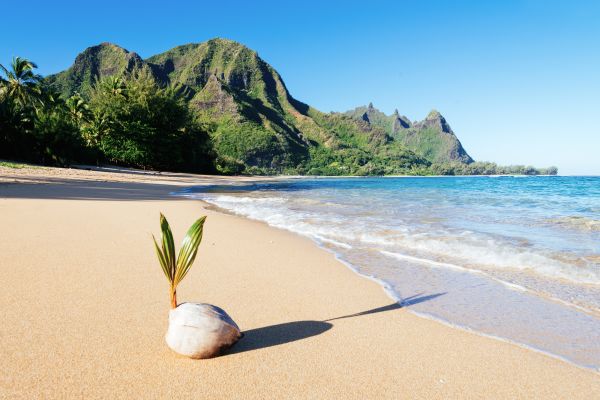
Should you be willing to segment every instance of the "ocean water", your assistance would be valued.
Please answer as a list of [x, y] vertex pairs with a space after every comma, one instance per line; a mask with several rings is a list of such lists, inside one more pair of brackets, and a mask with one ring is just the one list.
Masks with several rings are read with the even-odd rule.
[[229, 186], [198, 187], [186, 189], [181, 195], [196, 197], [226, 210], [310, 237], [335, 254], [359, 273], [379, 280], [392, 296], [413, 312], [486, 335], [497, 337], [548, 353], [584, 367], [600, 370], [600, 177], [400, 177], [396, 178], [303, 178]]

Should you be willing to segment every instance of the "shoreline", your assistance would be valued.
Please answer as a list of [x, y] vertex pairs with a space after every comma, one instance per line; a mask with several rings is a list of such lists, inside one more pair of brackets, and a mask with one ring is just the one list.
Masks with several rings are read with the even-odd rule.
[[[381, 287], [382, 291], [393, 301], [404, 307], [404, 301], [391, 287], [390, 283], [375, 276], [364, 274], [360, 272], [358, 267], [345, 260], [335, 251], [326, 247], [315, 238], [308, 235], [285, 228], [271, 225], [267, 222], [242, 215], [226, 209], [203, 199], [178, 195], [176, 191], [168, 194], [174, 197], [187, 197], [204, 204], [206, 208], [222, 214], [228, 215], [260, 223], [272, 229], [288, 232], [301, 238], [309, 239], [320, 249], [332, 255], [338, 262], [361, 278], [374, 282]], [[418, 317], [436, 322], [448, 327], [472, 334], [510, 344], [560, 361], [585, 371], [591, 372], [597, 374], [600, 378], [600, 370], [590, 366], [581, 365], [565, 357], [523, 343], [499, 336], [478, 331], [467, 326], [454, 323], [445, 319], [439, 318], [427, 313], [417, 311], [407, 308], [407, 311]], [[592, 311], [574, 304], [567, 304], [570, 306], [578, 309], [591, 315], [595, 315]], [[560, 299], [548, 297], [547, 299], [554, 302], [563, 303]], [[529, 289], [523, 288], [517, 290], [530, 291]], [[490, 277], [490, 279], [497, 280], [496, 278]], [[509, 285], [503, 281], [500, 281], [504, 284]]]
[[[589, 398], [600, 393], [598, 373], [532, 350], [427, 319], [390, 302], [380, 284], [340, 265], [345, 263], [306, 237], [254, 220], [209, 209], [198, 200], [174, 199], [168, 192], [189, 186], [189, 181], [222, 182], [226, 179], [185, 175], [160, 183], [100, 180], [93, 177], [46, 179], [46, 184], [20, 183], [0, 186], [0, 215], [14, 230], [8, 242], [0, 245], [12, 267], [5, 271], [7, 290], [0, 297], [6, 320], [0, 331], [3, 360], [0, 397], [121, 397], [148, 394], [150, 384], [156, 395], [239, 397], [241, 389], [249, 398], [293, 396], [298, 397], [458, 398], [490, 396], [499, 397]], [[182, 300], [204, 300], [224, 307], [248, 335], [222, 358], [196, 362], [173, 355], [163, 342], [167, 294], [164, 282], [143, 232], [158, 232], [157, 210], [166, 210], [178, 240], [191, 217], [200, 211], [209, 215], [209, 224], [199, 257], [181, 291]], [[66, 282], [48, 286], [46, 279], [59, 270]], [[131, 329], [138, 333], [134, 347], [129, 336], [121, 335]], [[24, 242], [35, 222], [38, 233]], [[100, 245], [86, 242], [84, 234], [91, 235]], [[89, 258], [81, 270], [80, 253]], [[69, 298], [76, 298], [77, 309], [69, 305]], [[43, 344], [33, 340], [40, 335], [47, 338]], [[60, 243], [69, 244], [69, 251], [61, 251]], [[21, 309], [10, 307], [18, 297]], [[112, 379], [110, 388], [102, 384], [103, 380]], [[222, 383], [214, 386], [204, 384], [207, 380]], [[134, 284], [145, 289], [131, 293]], [[36, 269], [40, 262], [49, 269]], [[98, 325], [97, 316], [107, 316]], [[22, 181], [30, 179], [25, 171]], [[29, 353], [20, 351], [25, 345]]]
[[[600, 369], [580, 365], [562, 356], [530, 346], [529, 345], [498, 336], [478, 331], [465, 326], [453, 323], [426, 313], [417, 311], [407, 308], [407, 311], [420, 318], [430, 320], [448, 327], [472, 334], [506, 343], [555, 359], [585, 371], [590, 371], [596, 374], [600, 377]], [[335, 252], [324, 247], [313, 240], [318, 247], [334, 255], [337, 261], [360, 277], [374, 282], [378, 284], [386, 295], [392, 300], [396, 302], [402, 307], [404, 307], [404, 301], [398, 297], [390, 287], [389, 283], [374, 276], [362, 274], [355, 266], [339, 257]], [[275, 227], [269, 225], [271, 228], [280, 229]]]

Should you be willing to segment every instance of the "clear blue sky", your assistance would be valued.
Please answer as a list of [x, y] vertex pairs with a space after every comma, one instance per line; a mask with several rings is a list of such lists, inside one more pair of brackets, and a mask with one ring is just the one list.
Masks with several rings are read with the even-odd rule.
[[557, 165], [563, 174], [600, 174], [600, 1], [388, 1], [327, 1], [261, 2], [257, 1], [139, 2], [105, 0], [101, 2], [30, 2], [2, 4], [3, 17], [0, 26], [0, 63], [5, 64], [15, 55], [24, 56], [38, 63], [42, 74], [54, 73], [69, 67], [78, 53], [87, 47], [105, 41], [113, 42], [147, 57], [181, 44], [222, 37], [239, 41], [254, 49], [280, 72], [293, 96], [324, 111], [342, 111], [370, 102], [388, 114], [396, 108], [412, 120], [421, 119], [433, 108], [438, 109], [447, 119], [469, 153], [476, 159], [508, 164]]

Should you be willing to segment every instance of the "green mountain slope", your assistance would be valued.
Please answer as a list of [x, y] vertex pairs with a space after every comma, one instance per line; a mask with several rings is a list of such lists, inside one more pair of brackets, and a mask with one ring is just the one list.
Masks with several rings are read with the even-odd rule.
[[73, 65], [65, 71], [47, 77], [46, 82], [48, 83], [60, 93], [66, 97], [70, 96], [76, 92], [87, 95], [96, 81], [104, 76], [120, 75], [131, 72], [135, 69], [148, 68], [146, 64], [138, 54], [126, 50], [116, 45], [106, 42], [99, 45], [88, 48], [77, 56]]
[[289, 94], [279, 74], [259, 57], [256, 52], [236, 42], [223, 39], [214, 39], [204, 43], [180, 46], [158, 55], [150, 57], [147, 61], [162, 84], [182, 85], [199, 118], [216, 126], [212, 136], [217, 153], [225, 163], [239, 163], [240, 167], [249, 166], [271, 169], [292, 168], [307, 160], [309, 143], [295, 125], [294, 120], [287, 110], [293, 109], [288, 99]]
[[259, 173], [364, 174], [389, 174], [418, 173], [429, 167], [432, 162], [451, 161], [472, 162], [441, 115], [413, 124], [407, 119], [396, 114], [389, 117], [371, 107], [360, 108], [348, 113], [323, 113], [293, 98], [288, 91], [280, 75], [254, 51], [237, 42], [223, 39], [213, 39], [203, 43], [182, 45], [144, 60], [135, 54], [108, 42], [89, 48], [76, 57], [74, 65], [67, 70], [47, 78], [46, 82], [67, 96], [79, 91], [85, 98], [97, 79], [113, 75], [126, 75], [137, 69], [148, 70], [159, 84], [177, 87], [185, 97], [197, 118], [209, 130], [217, 160], [217, 168], [224, 173]]
[[412, 123], [408, 118], [399, 114], [397, 110], [389, 116], [378, 110], [371, 103], [367, 106], [358, 107], [345, 113], [355, 119], [364, 121], [373, 126], [379, 128], [414, 152], [422, 156], [431, 162], [438, 163], [458, 162], [470, 164], [474, 160], [469, 156], [443, 116], [438, 111], [434, 110], [422, 121]]

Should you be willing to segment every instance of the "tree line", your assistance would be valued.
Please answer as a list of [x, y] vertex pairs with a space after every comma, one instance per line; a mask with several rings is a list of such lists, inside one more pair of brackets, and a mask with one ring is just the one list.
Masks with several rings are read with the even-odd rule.
[[96, 163], [109, 163], [140, 168], [197, 172], [213, 172], [214, 159], [207, 130], [201, 123], [195, 120], [193, 113], [177, 88], [159, 86], [150, 74], [142, 70], [123, 77], [105, 77], [95, 83], [89, 97], [85, 99], [78, 93], [66, 99], [45, 83], [42, 77], [35, 73], [36, 64], [24, 58], [15, 57], [9, 68], [0, 65], [4, 77], [0, 76], [0, 158], [14, 159], [36, 163], [64, 166], [73, 162]]
[[553, 166], [546, 168], [536, 168], [532, 166], [520, 165], [516, 165], [502, 166], [492, 162], [480, 161], [476, 161], [469, 164], [459, 163], [443, 163], [433, 164], [428, 168], [433, 175], [556, 175], [558, 172], [558, 168]]
[[[171, 86], [161, 87], [148, 70], [137, 70], [124, 76], [109, 76], [97, 80], [86, 98], [77, 93], [65, 99], [35, 72], [36, 64], [24, 58], [15, 57], [8, 69], [0, 63], [0, 159], [10, 159], [50, 165], [66, 166], [75, 162], [98, 164], [106, 163], [146, 169], [227, 174], [270, 174], [276, 171], [244, 166], [239, 160], [240, 142], [258, 140], [263, 136], [244, 125], [232, 127], [222, 122], [220, 126], [214, 122], [198, 117], [186, 101], [184, 90]], [[429, 175], [494, 175], [498, 174], [555, 175], [558, 168], [537, 169], [530, 166], [500, 166], [491, 162], [455, 163], [431, 163], [404, 148], [390, 155], [372, 154], [363, 150], [347, 149], [336, 154], [324, 147], [310, 148], [310, 157], [296, 166], [286, 169], [284, 173], [319, 175], [381, 175], [390, 174]], [[232, 131], [239, 130], [234, 143], [222, 143], [220, 130]]]

